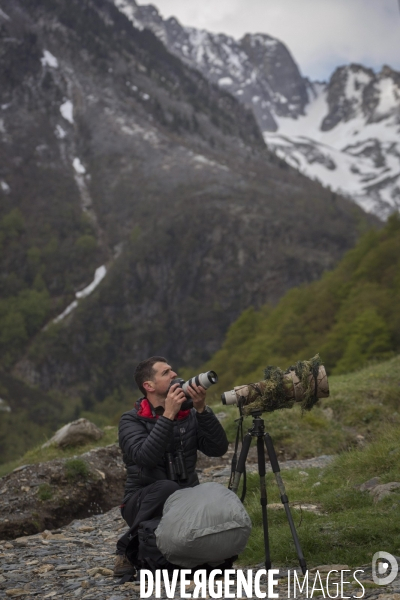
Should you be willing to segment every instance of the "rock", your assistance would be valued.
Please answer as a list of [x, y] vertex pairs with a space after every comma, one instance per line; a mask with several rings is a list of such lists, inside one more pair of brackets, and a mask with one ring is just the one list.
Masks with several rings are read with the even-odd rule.
[[27, 465], [23, 465], [18, 467], [13, 470], [14, 473], [20, 472], [24, 470], [30, 466], [29, 464]]
[[[126, 474], [119, 447], [114, 444], [106, 447], [94, 449], [74, 459], [72, 466], [78, 467], [74, 470], [67, 468], [73, 461], [66, 459], [58, 459], [30, 466], [24, 470], [24, 475], [28, 480], [31, 487], [29, 492], [20, 494], [20, 472], [11, 472], [0, 480], [6, 484], [7, 491], [0, 496], [0, 539], [8, 540], [22, 537], [12, 545], [9, 541], [3, 546], [7, 549], [11, 549], [15, 546], [30, 546], [33, 540], [27, 536], [43, 532], [38, 541], [42, 547], [53, 545], [57, 541], [68, 543], [63, 533], [47, 531], [67, 524], [75, 518], [83, 518], [106, 511], [120, 504], [123, 497]], [[91, 541], [84, 539], [86, 548], [91, 548]]]
[[332, 408], [331, 407], [327, 407], [322, 409], [322, 412], [327, 420], [332, 420], [334, 416], [334, 413]]
[[330, 565], [321, 565], [311, 569], [310, 570], [311, 573], [315, 573], [318, 571], [321, 573], [328, 573], [329, 571], [336, 570], [340, 572], [342, 570], [349, 570], [349, 566], [348, 565], [338, 564], [332, 564]]
[[109, 577], [113, 577], [113, 570], [107, 568], [101, 567], [95, 567], [87, 571], [88, 575], [92, 577], [98, 574]]
[[[315, 504], [312, 504], [300, 502], [294, 502], [290, 504], [290, 509], [300, 510], [302, 511], [311, 512], [319, 515], [324, 514], [321, 509], [321, 507]], [[271, 509], [276, 510], [284, 509], [284, 505], [281, 503], [271, 503], [267, 505], [267, 509]]]
[[44, 564], [34, 570], [34, 573], [39, 574], [47, 573], [48, 572], [54, 570], [54, 565], [50, 564]]
[[378, 485], [371, 489], [370, 492], [373, 497], [375, 504], [391, 494], [395, 490], [400, 488], [400, 482], [391, 482], [386, 484]]
[[362, 491], [367, 491], [371, 490], [375, 487], [380, 483], [380, 477], [375, 477], [358, 486], [359, 491], [364, 492]]
[[93, 441], [99, 440], [105, 433], [97, 427], [94, 423], [84, 418], [80, 418], [63, 426], [62, 428], [58, 430], [52, 438], [42, 445], [42, 449], [54, 445], [62, 447], [81, 445]]

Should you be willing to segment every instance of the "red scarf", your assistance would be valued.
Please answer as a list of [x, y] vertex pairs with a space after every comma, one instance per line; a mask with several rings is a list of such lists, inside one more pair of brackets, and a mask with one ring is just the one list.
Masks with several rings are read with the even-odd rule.
[[[138, 410], [137, 415], [148, 418], [153, 418], [158, 419], [160, 415], [153, 415], [152, 409], [149, 401], [145, 398], [143, 398], [140, 405], [140, 409]], [[174, 418], [178, 420], [181, 420], [187, 417], [190, 413], [190, 409], [186, 410], [180, 410]]]

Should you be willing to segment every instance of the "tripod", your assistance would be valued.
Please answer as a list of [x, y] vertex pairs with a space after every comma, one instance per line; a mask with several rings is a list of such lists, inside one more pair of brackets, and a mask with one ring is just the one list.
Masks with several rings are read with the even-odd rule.
[[280, 469], [271, 437], [264, 429], [264, 420], [261, 419], [262, 411], [255, 411], [251, 413], [253, 418], [253, 424], [244, 438], [236, 468], [232, 486], [232, 492], [237, 493], [239, 486], [241, 476], [245, 470], [245, 464], [251, 443], [252, 437], [257, 437], [257, 447], [258, 469], [260, 484], [260, 500], [262, 512], [265, 556], [265, 564], [266, 570], [271, 570], [271, 565], [268, 530], [267, 509], [267, 494], [265, 478], [266, 471], [265, 466], [265, 461], [264, 442], [266, 447], [272, 468], [280, 493], [280, 498], [285, 510], [298, 557], [303, 576], [307, 572], [306, 562], [303, 555], [289, 506], [289, 502], [280, 473]]

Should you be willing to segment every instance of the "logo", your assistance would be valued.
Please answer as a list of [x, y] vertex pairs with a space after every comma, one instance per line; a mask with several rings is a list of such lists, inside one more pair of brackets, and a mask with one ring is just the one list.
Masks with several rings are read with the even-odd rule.
[[376, 584], [381, 585], [387, 585], [393, 582], [397, 576], [398, 572], [398, 564], [396, 558], [388, 552], [380, 551], [374, 554], [372, 562], [372, 574], [373, 580]]

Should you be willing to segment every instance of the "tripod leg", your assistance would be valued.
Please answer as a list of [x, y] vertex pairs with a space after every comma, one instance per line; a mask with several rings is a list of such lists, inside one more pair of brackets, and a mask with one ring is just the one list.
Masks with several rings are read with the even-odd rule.
[[267, 495], [265, 477], [266, 472], [265, 465], [265, 455], [263, 441], [262, 437], [257, 437], [257, 444], [258, 468], [260, 484], [260, 501], [262, 514], [265, 558], [265, 566], [266, 570], [271, 570], [271, 565], [268, 530], [267, 509], [266, 511], [267, 503]]
[[306, 562], [304, 558], [293, 520], [290, 510], [289, 503], [284, 484], [280, 474], [280, 468], [270, 434], [266, 433], [264, 439], [271, 464], [272, 470], [274, 473], [280, 493], [281, 501], [284, 506], [298, 557], [300, 566], [303, 574], [305, 574], [307, 570]]
[[252, 437], [249, 432], [243, 439], [241, 451], [239, 457], [236, 468], [236, 470], [231, 490], [235, 493], [237, 493], [239, 487], [240, 479], [241, 475], [243, 474], [245, 469], [245, 465], [247, 457], [251, 443]]

